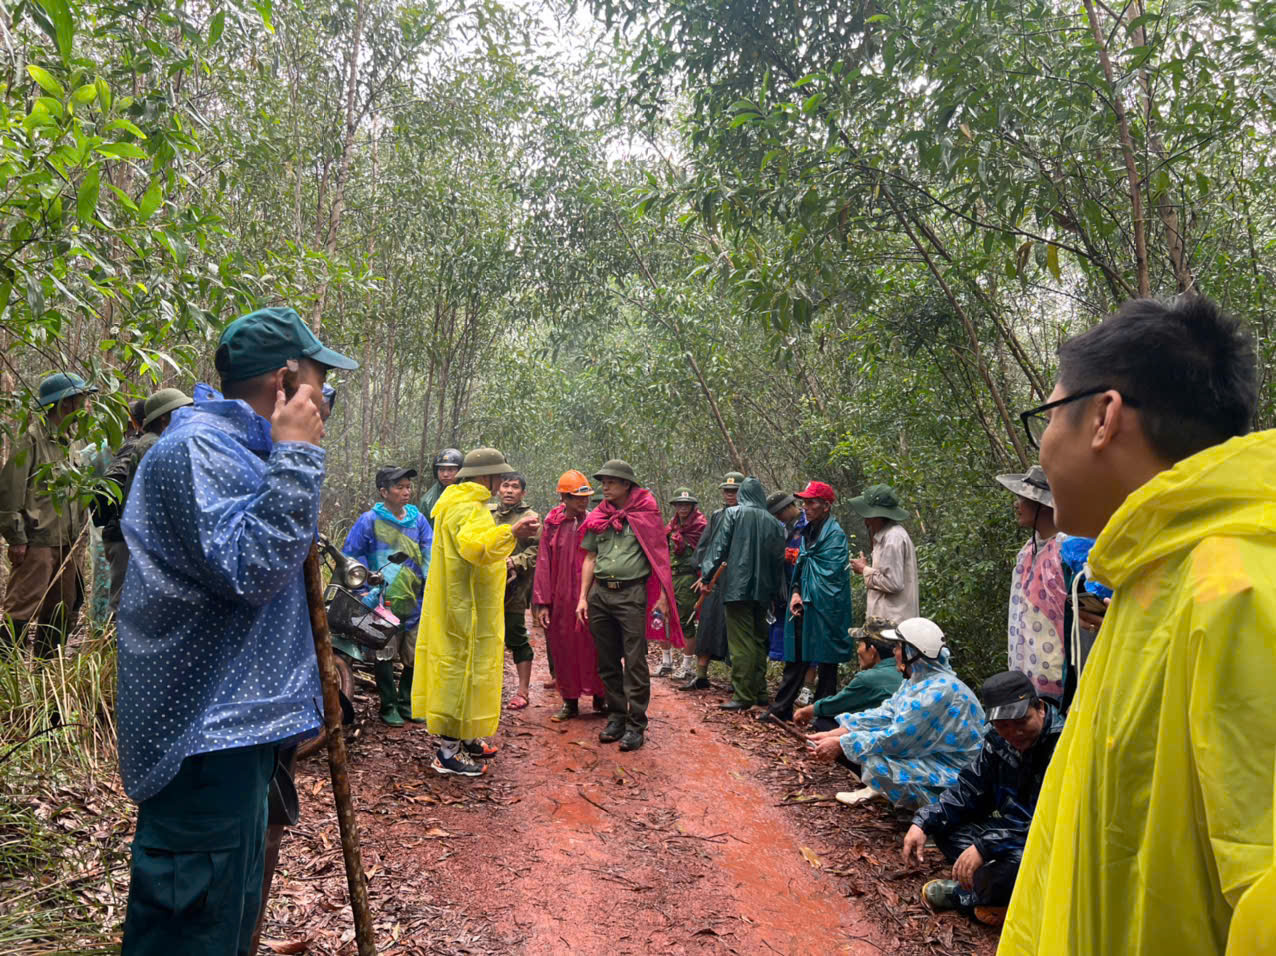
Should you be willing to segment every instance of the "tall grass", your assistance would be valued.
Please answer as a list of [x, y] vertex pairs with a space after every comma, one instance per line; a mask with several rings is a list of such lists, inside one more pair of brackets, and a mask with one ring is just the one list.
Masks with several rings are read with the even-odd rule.
[[36, 661], [1, 629], [0, 654], [0, 952], [16, 954], [99, 953], [115, 950], [127, 881], [127, 837], [132, 825], [132, 808], [118, 786], [114, 714], [115, 656], [113, 629], [89, 629], [73, 637], [72, 650], [50, 660]]

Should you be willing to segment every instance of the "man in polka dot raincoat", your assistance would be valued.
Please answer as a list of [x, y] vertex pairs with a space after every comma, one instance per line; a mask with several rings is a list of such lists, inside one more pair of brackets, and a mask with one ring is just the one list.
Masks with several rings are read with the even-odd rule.
[[139, 807], [123, 945], [123, 954], [247, 954], [260, 907], [268, 787], [279, 751], [314, 731], [320, 721], [320, 686], [302, 569], [316, 531], [324, 466], [323, 432], [328, 405], [321, 392], [329, 368], [354, 369], [358, 363], [323, 346], [292, 309], [270, 307], [236, 319], [222, 334], [215, 362], [224, 395], [175, 411], [170, 426], [138, 467], [121, 525], [131, 554], [118, 615], [119, 749], [124, 788]]

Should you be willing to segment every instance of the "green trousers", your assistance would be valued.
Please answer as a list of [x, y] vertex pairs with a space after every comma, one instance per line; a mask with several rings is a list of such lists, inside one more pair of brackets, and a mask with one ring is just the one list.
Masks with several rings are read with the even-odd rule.
[[504, 633], [505, 647], [510, 650], [514, 664], [533, 660], [534, 653], [530, 643], [523, 610], [507, 610], [504, 615]]
[[183, 761], [175, 778], [156, 795], [140, 803], [137, 830], [132, 847], [131, 879], [121, 956], [228, 956], [249, 953], [261, 901], [267, 814], [267, 790], [275, 765], [277, 747], [274, 743], [196, 755]]
[[381, 716], [386, 717], [392, 709], [406, 719], [411, 719], [411, 692], [413, 676], [413, 666], [404, 666], [396, 687], [394, 676], [394, 660], [377, 660], [374, 665], [374, 675], [379, 697]]
[[678, 573], [673, 578], [675, 600], [686, 645], [685, 652], [694, 656], [696, 650], [695, 643], [697, 622], [695, 609], [698, 596], [693, 587], [697, 579], [695, 573]]
[[731, 658], [731, 668], [734, 699], [740, 702], [764, 705], [768, 703], [766, 673], [769, 639], [765, 604], [756, 600], [725, 603], [728, 646]]
[[626, 715], [627, 728], [645, 732], [648, 725], [647, 711], [650, 699], [650, 677], [647, 656], [646, 625], [646, 589], [645, 580], [619, 590], [611, 590], [596, 582], [588, 594], [588, 624], [595, 643], [598, 674], [604, 685], [607, 710], [610, 715]]

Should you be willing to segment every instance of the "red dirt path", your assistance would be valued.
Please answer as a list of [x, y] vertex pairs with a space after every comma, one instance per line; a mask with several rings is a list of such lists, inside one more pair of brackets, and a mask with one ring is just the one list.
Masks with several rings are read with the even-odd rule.
[[[901, 951], [898, 926], [873, 915], [857, 896], [864, 892], [816, 869], [811, 859], [828, 867], [820, 837], [803, 823], [815, 809], [781, 809], [777, 793], [762, 781], [769, 762], [746, 750], [729, 734], [733, 724], [707, 723], [704, 695], [678, 694], [669, 681], [654, 678], [648, 743], [631, 755], [596, 740], [604, 720], [592, 714], [558, 725], [548, 719], [561, 703], [553, 691], [541, 689], [544, 656], [538, 649], [530, 708], [505, 712], [495, 741], [503, 748], [485, 777], [474, 780], [436, 777], [427, 767], [434, 741], [420, 724], [392, 730], [375, 719], [371, 688], [360, 683], [362, 730], [352, 743], [352, 778], [380, 953], [872, 953]], [[297, 771], [303, 806], [302, 823], [285, 838], [266, 933], [280, 952], [353, 953], [341, 858], [325, 762], [312, 758]], [[952, 925], [938, 936], [953, 949]]]

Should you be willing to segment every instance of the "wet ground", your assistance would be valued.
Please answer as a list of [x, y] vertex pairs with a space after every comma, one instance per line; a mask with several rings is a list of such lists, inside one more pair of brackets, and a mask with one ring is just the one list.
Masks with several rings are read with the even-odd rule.
[[[506, 712], [494, 741], [502, 748], [482, 779], [439, 778], [428, 767], [434, 741], [420, 725], [389, 729], [376, 720], [371, 684], [360, 684], [360, 731], [351, 744], [353, 785], [380, 953], [416, 953], [992, 953], [996, 934], [951, 913], [936, 918], [915, 901], [923, 878], [942, 874], [939, 862], [927, 873], [902, 870], [898, 850], [907, 818], [879, 807], [845, 808], [830, 799], [848, 784], [844, 770], [812, 763], [796, 742], [747, 718], [718, 712], [724, 693], [679, 694], [669, 680], [654, 678], [648, 743], [629, 755], [596, 739], [604, 718], [587, 713], [561, 725], [549, 720], [561, 701], [540, 683], [547, 677], [539, 644], [530, 708]], [[344, 953], [354, 951], [340, 847], [325, 760], [313, 757], [298, 769], [303, 821], [285, 840], [265, 934], [275, 952]]]

